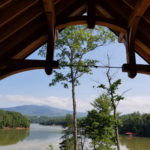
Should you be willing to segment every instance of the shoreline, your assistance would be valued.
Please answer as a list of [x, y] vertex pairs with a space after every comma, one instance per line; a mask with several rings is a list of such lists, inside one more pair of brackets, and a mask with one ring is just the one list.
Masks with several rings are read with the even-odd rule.
[[12, 129], [17, 130], [25, 130], [30, 128], [21, 127], [17, 127], [13, 128], [14, 127], [10, 128], [12, 127], [4, 127], [0, 129], [5, 130], [14, 130]]

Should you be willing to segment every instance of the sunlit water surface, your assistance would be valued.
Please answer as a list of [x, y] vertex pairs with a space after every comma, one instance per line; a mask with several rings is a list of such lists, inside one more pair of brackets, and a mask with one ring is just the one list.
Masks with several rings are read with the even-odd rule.
[[58, 150], [59, 148], [59, 144], [61, 135], [62, 127], [58, 126], [44, 126], [36, 124], [31, 124], [30, 130], [0, 130], [0, 150], [46, 150], [47, 146], [51, 144], [55, 146], [55, 150]]
[[[31, 126], [29, 130], [0, 130], [0, 150], [46, 150], [48, 146], [48, 145], [52, 144], [54, 146], [54, 150], [59, 150], [59, 144], [61, 141], [60, 137], [62, 136], [62, 127], [58, 126], [44, 126], [36, 124], [31, 124]], [[132, 137], [120, 136], [121, 150], [150, 150], [150, 138]], [[87, 148], [90, 150], [92, 149], [90, 147], [86, 145], [85, 147], [89, 147]]]

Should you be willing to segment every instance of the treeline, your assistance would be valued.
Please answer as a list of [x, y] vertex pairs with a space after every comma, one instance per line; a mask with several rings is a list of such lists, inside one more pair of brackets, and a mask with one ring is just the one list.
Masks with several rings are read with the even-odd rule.
[[29, 128], [30, 124], [30, 123], [29, 119], [21, 114], [22, 113], [8, 111], [0, 110], [0, 128], [8, 127], [11, 128], [21, 127], [24, 128]]
[[127, 132], [133, 132], [133, 134], [137, 136], [150, 137], [150, 114], [141, 114], [138, 112], [134, 112], [134, 113], [126, 115], [121, 116], [120, 119], [122, 123], [122, 124], [119, 128], [120, 134], [125, 134]]
[[38, 123], [42, 125], [62, 125], [63, 126], [65, 121], [65, 117], [53, 117], [39, 116], [28, 116], [28, 118], [29, 118], [31, 123]]

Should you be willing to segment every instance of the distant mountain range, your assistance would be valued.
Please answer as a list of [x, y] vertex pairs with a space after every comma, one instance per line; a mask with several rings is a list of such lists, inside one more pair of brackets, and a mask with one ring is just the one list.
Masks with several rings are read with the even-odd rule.
[[[54, 107], [46, 106], [30, 105], [22, 105], [24, 106], [20, 106], [5, 108], [0, 108], [3, 110], [18, 112], [19, 112], [24, 115], [29, 116], [46, 116], [50, 117], [61, 116], [65, 116], [67, 114], [72, 114], [73, 112], [68, 110], [56, 108]], [[77, 114], [78, 117], [83, 117], [87, 115], [87, 113], [79, 112]]]

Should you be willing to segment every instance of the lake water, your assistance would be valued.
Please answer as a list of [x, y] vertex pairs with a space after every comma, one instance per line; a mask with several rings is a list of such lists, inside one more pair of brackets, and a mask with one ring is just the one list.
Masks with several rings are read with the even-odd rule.
[[44, 126], [36, 124], [31, 124], [30, 130], [0, 130], [0, 150], [46, 150], [46, 149], [50, 144], [55, 145], [55, 150], [57, 150], [59, 149], [59, 145], [61, 134], [62, 128], [59, 126]]
[[150, 138], [138, 137], [136, 137], [132, 136], [134, 137], [122, 136], [120, 138], [121, 147], [123, 148], [120, 150], [150, 150]]
[[[59, 150], [60, 137], [62, 136], [62, 132], [61, 134], [62, 128], [59, 126], [44, 126], [36, 124], [31, 124], [30, 130], [0, 130], [0, 150], [46, 150], [47, 146], [51, 144], [54, 146], [54, 150]], [[150, 150], [150, 138], [132, 137], [121, 136], [120, 139], [121, 146], [121, 150]]]

